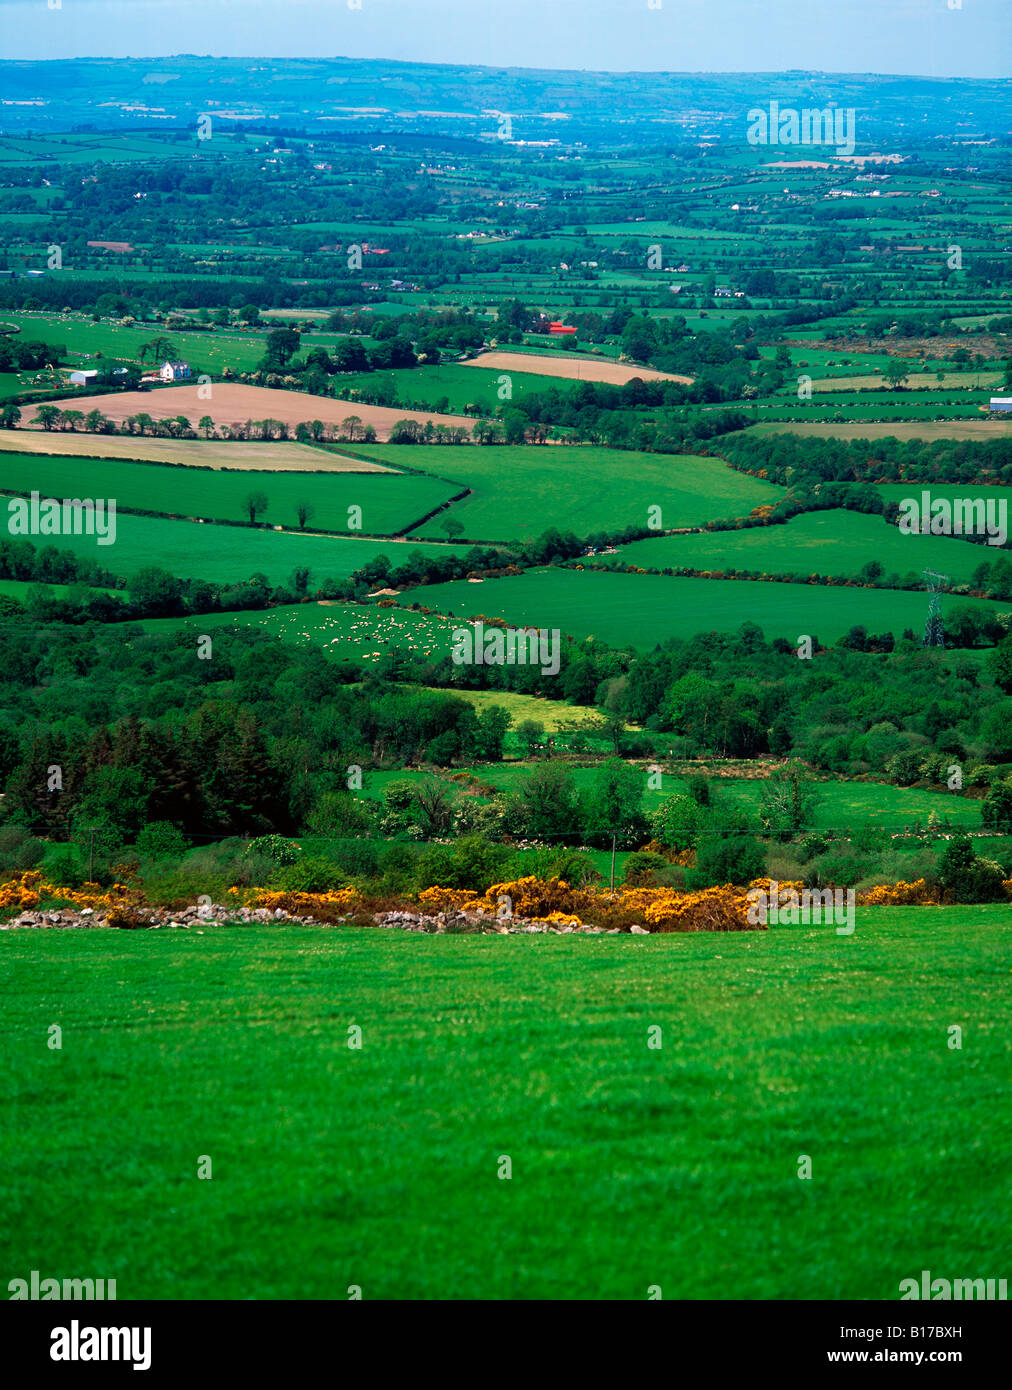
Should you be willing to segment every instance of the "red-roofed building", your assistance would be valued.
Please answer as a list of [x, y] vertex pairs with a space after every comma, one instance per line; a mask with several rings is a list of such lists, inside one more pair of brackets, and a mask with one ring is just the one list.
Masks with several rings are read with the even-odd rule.
[[550, 334], [557, 335], [577, 335], [577, 328], [572, 326], [568, 326], [560, 322], [551, 322], [549, 328]]

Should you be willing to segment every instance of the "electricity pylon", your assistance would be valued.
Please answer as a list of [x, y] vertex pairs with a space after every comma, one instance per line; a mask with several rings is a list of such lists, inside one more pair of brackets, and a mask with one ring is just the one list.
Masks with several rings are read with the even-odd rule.
[[948, 576], [926, 569], [924, 575], [930, 597], [928, 615], [926, 621], [922, 646], [944, 648], [944, 630], [941, 612], [941, 593], [948, 588], [949, 582]]

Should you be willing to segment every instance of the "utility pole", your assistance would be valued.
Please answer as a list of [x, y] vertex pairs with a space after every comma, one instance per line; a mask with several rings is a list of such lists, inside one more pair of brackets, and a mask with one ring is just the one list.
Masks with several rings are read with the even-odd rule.
[[611, 862], [611, 896], [614, 897], [615, 889], [615, 869], [616, 847], [616, 835], [613, 834], [612, 839]]
[[94, 842], [95, 828], [90, 828], [89, 833], [90, 837], [89, 854], [89, 882], [94, 882]]

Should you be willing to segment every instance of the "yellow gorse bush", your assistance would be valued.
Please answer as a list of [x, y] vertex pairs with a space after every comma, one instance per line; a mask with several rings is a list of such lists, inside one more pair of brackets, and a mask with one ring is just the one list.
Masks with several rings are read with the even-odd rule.
[[865, 906], [888, 905], [939, 905], [940, 899], [937, 890], [930, 889], [924, 878], [912, 882], [900, 881], [894, 885], [880, 885], [858, 895], [856, 900], [859, 905]]
[[64, 888], [49, 882], [40, 870], [31, 870], [0, 884], [0, 910], [7, 908], [32, 909], [41, 901], [54, 899], [68, 903], [78, 908], [107, 909], [122, 902], [133, 892], [125, 885], [117, 883], [106, 889], [95, 883], [85, 883], [78, 889]]
[[[464, 912], [525, 919], [554, 926], [606, 921], [610, 925], [628, 925], [634, 922], [656, 931], [722, 931], [766, 929], [748, 922], [749, 889], [770, 893], [770, 879], [756, 879], [746, 888], [729, 884], [688, 893], [669, 887], [620, 887], [613, 896], [606, 888], [576, 888], [561, 879], [543, 880], [530, 876], [493, 885], [483, 894], [436, 886], [427, 888], [415, 895], [415, 903], [429, 912]], [[53, 884], [38, 870], [31, 870], [0, 884], [0, 910], [31, 910], [44, 901], [55, 900], [98, 912], [127, 904], [143, 905], [142, 893], [118, 882], [107, 889], [89, 882], [74, 890]], [[227, 894], [235, 907], [282, 909], [295, 915], [330, 918], [366, 902], [358, 889], [347, 887], [322, 893], [288, 892], [232, 887]], [[877, 886], [856, 896], [861, 906], [934, 905], [941, 903], [937, 890], [920, 880]], [[781, 894], [805, 891], [802, 882], [778, 882]], [[1012, 901], [1012, 879], [1004, 881], [1005, 895]]]

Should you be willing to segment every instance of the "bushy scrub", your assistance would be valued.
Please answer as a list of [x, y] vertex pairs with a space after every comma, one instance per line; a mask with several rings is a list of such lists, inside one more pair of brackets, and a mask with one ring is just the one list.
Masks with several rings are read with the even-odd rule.
[[715, 835], [701, 839], [695, 864], [685, 872], [685, 886], [691, 891], [727, 884], [745, 885], [765, 874], [765, 851], [757, 839], [745, 833], [726, 836]]
[[490, 843], [476, 836], [463, 838], [452, 845], [433, 845], [423, 852], [418, 862], [417, 871], [419, 882], [429, 886], [463, 889], [483, 893], [493, 884], [506, 879], [511, 853], [507, 847]]
[[982, 825], [986, 828], [1008, 832], [1012, 830], [1012, 779], [1007, 779], [993, 781], [981, 808]]
[[695, 847], [704, 818], [704, 814], [701, 803], [691, 795], [676, 795], [667, 796], [660, 808], [650, 817], [651, 828], [654, 838], [669, 849], [683, 851]]
[[86, 869], [75, 846], [68, 844], [50, 846], [45, 856], [44, 871], [50, 881], [62, 887], [77, 888], [86, 880]]
[[559, 879], [575, 887], [584, 887], [601, 881], [603, 876], [589, 856], [568, 847], [547, 848], [541, 847], [514, 852], [510, 859], [506, 877], [516, 879], [532, 876], [542, 880]]
[[381, 893], [405, 893], [413, 890], [417, 882], [419, 860], [421, 856], [421, 850], [417, 847], [402, 843], [392, 842], [382, 847], [377, 856], [376, 871], [380, 877], [368, 886], [374, 887]]
[[812, 888], [823, 888], [829, 886], [852, 887], [869, 874], [874, 872], [875, 859], [870, 856], [856, 852], [847, 852], [841, 849], [818, 856], [805, 866], [803, 880], [806, 886]]
[[334, 864], [323, 858], [307, 856], [278, 870], [272, 875], [268, 887], [285, 892], [325, 893], [347, 885], [348, 879]]
[[829, 849], [829, 840], [823, 835], [817, 832], [810, 832], [802, 838], [800, 846], [800, 857], [803, 862], [807, 862], [819, 855], [823, 854]]
[[43, 842], [33, 837], [29, 831], [21, 827], [3, 825], [0, 829], [0, 876], [5, 878], [13, 874], [18, 874], [36, 867], [42, 860], [45, 853], [45, 846]]
[[801, 761], [793, 760], [778, 770], [763, 784], [759, 810], [759, 820], [765, 833], [782, 842], [790, 840], [798, 831], [811, 824], [819, 797], [812, 777]]
[[951, 841], [942, 852], [938, 860], [937, 877], [941, 887], [954, 901], [962, 903], [978, 903], [1004, 901], [1005, 896], [1003, 888], [1004, 867], [993, 860], [978, 857], [968, 836], [960, 836]]
[[269, 860], [277, 866], [282, 867], [296, 863], [302, 856], [301, 847], [293, 841], [279, 835], [271, 834], [251, 840], [244, 851], [244, 858], [250, 859], [261, 857]]
[[135, 844], [136, 851], [141, 856], [156, 860], [167, 859], [181, 860], [189, 847], [184, 834], [173, 824], [166, 821], [157, 821], [144, 826], [138, 834]]
[[344, 837], [367, 834], [373, 829], [377, 819], [376, 809], [373, 803], [345, 792], [327, 791], [322, 794], [314, 804], [306, 819], [306, 826], [311, 834]]

